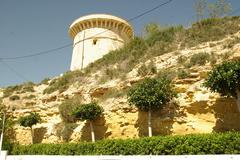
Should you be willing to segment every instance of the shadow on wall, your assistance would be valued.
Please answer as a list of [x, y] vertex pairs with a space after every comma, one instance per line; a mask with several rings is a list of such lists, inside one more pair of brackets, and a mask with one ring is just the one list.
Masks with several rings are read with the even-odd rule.
[[223, 97], [216, 99], [216, 101], [211, 105], [208, 104], [208, 101], [205, 101], [195, 102], [190, 105], [193, 106], [187, 109], [188, 113], [194, 114], [202, 114], [213, 113], [216, 119], [216, 123], [214, 127], [213, 126], [213, 131], [217, 132], [230, 131], [234, 131], [232, 130], [239, 131], [240, 131], [240, 113], [238, 113], [237, 109], [237, 105], [235, 99], [233, 98], [225, 98]]
[[[100, 117], [94, 121], [93, 122], [93, 126], [95, 135], [95, 139], [97, 140], [101, 140], [105, 138], [106, 138], [106, 133], [107, 129], [106, 122], [104, 115]], [[81, 141], [89, 141], [93, 140], [91, 138], [91, 134], [90, 125], [88, 121], [82, 129], [81, 132]]]
[[74, 123], [69, 123], [61, 122], [63, 123], [59, 123], [56, 127], [56, 134], [59, 138], [60, 139], [64, 141], [64, 142], [68, 142], [70, 139], [70, 138], [74, 131], [74, 129], [78, 127], [78, 124]]
[[216, 123], [215, 127], [213, 129], [214, 131], [219, 132], [227, 131], [231, 131], [235, 130], [236, 131], [240, 131], [240, 114], [237, 109], [237, 107], [236, 100], [233, 98], [220, 98], [216, 100], [216, 101], [212, 106], [215, 113], [215, 116], [217, 120]]
[[41, 143], [44, 137], [44, 136], [47, 132], [47, 128], [46, 127], [43, 127], [39, 128], [35, 128], [34, 130], [33, 141], [34, 145], [36, 143]]
[[[162, 135], [168, 135], [172, 134], [173, 125], [174, 121], [175, 118], [180, 117], [187, 116], [182, 112], [180, 112], [178, 104], [170, 103], [169, 104], [164, 106], [162, 110], [152, 111], [152, 130], [153, 136]], [[148, 136], [148, 127], [147, 123], [148, 119], [148, 112], [138, 111], [138, 119], [135, 126], [138, 130], [139, 137], [144, 137]]]

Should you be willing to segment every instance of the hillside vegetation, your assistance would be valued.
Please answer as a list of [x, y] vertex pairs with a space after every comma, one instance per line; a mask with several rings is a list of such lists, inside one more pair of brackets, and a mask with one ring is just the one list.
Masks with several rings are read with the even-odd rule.
[[[176, 26], [168, 27], [159, 31], [152, 35], [144, 38], [139, 37], [135, 37], [131, 42], [127, 44], [122, 48], [118, 50], [113, 51], [106, 55], [102, 58], [91, 64], [86, 68], [82, 71], [65, 72], [63, 76], [52, 80], [46, 79], [41, 82], [45, 84], [49, 84], [49, 87], [44, 90], [44, 94], [48, 94], [58, 90], [61, 92], [65, 91], [70, 85], [76, 81], [82, 81], [86, 77], [98, 72], [95, 76], [99, 81], [99, 82], [103, 83], [110, 79], [120, 78], [124, 79], [127, 73], [131, 71], [135, 66], [141, 63], [153, 58], [173, 51], [178, 55], [178, 50], [193, 47], [201, 43], [214, 41], [223, 39], [227, 35], [232, 35], [240, 30], [240, 17], [227, 17], [223, 18], [216, 18], [206, 19], [199, 22], [195, 23], [189, 28], [185, 28], [182, 26]], [[9, 96], [14, 90], [20, 92], [25, 90], [23, 86], [27, 86], [28, 89], [29, 83], [26, 84], [8, 87], [4, 91], [4, 97]], [[240, 41], [240, 38], [233, 38], [225, 47], [231, 47]], [[144, 70], [154, 70], [154, 66], [145, 66]]]
[[[55, 81], [51, 82], [49, 88], [45, 89], [45, 93], [50, 93], [58, 89], [61, 91], [64, 87], [68, 87], [73, 80], [80, 80], [84, 76], [88, 76], [94, 73], [101, 71], [101, 73], [97, 77], [101, 83], [107, 82], [107, 80], [118, 78], [124, 79], [127, 73], [131, 71], [135, 66], [152, 58], [171, 52], [175, 51], [177, 55], [178, 50], [192, 47], [204, 42], [208, 42], [213, 41], [220, 40], [227, 35], [232, 35], [240, 30], [239, 22], [240, 18], [238, 17], [227, 17], [222, 19], [221, 18], [207, 19], [197, 23], [193, 24], [191, 28], [186, 29], [182, 26], [173, 26], [159, 31], [155, 34], [145, 38], [136, 37], [128, 44], [119, 50], [113, 51], [106, 55], [102, 58], [91, 64], [81, 73], [80, 71], [75, 71], [71, 73], [67, 72], [61, 77]], [[231, 41], [231, 45], [240, 41], [239, 37], [237, 40]], [[149, 70], [154, 70], [154, 66], [147, 66]], [[197, 57], [198, 60], [201, 57]]]

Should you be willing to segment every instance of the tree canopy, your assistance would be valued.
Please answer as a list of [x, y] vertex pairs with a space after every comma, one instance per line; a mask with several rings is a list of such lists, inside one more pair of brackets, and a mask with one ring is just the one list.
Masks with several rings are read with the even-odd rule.
[[80, 120], [90, 120], [90, 121], [94, 120], [102, 114], [103, 110], [103, 108], [96, 103], [89, 103], [87, 104], [82, 104], [75, 108], [72, 113], [73, 116]]
[[211, 91], [220, 93], [223, 96], [231, 96], [237, 98], [237, 90], [240, 90], [240, 60], [235, 61], [223, 62], [222, 64], [218, 65], [209, 73], [207, 78], [205, 81], [204, 86], [210, 89]]
[[20, 117], [19, 121], [20, 125], [24, 127], [28, 127], [32, 128], [32, 126], [40, 122], [41, 120], [40, 115], [37, 113], [30, 113], [30, 115], [22, 117]]
[[141, 110], [146, 111], [158, 109], [161, 109], [163, 105], [170, 101], [172, 98], [176, 96], [176, 93], [173, 88], [169, 79], [163, 77], [158, 79], [153, 79], [147, 78], [129, 90], [128, 95], [128, 102], [135, 105]]

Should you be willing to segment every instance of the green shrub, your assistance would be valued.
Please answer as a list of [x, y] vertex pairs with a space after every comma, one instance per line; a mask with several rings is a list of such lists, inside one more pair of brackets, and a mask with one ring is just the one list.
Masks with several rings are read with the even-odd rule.
[[19, 124], [24, 127], [28, 127], [32, 128], [32, 126], [40, 122], [41, 120], [40, 115], [37, 113], [30, 113], [30, 115], [22, 117], [19, 118]]
[[103, 108], [96, 103], [89, 103], [87, 104], [80, 104], [72, 111], [72, 115], [78, 119], [82, 121], [87, 120], [93, 121], [94, 120], [102, 114], [103, 110]]
[[179, 56], [177, 59], [177, 63], [179, 64], [183, 64], [187, 61], [187, 57], [185, 56]]
[[48, 85], [50, 80], [50, 78], [47, 78], [43, 79], [40, 83], [40, 84], [44, 84]]
[[176, 79], [177, 74], [175, 70], [168, 68], [167, 69], [163, 69], [158, 72], [156, 76], [157, 79], [166, 78], [169, 80], [171, 80], [172, 81], [175, 77]]
[[9, 99], [12, 101], [19, 100], [21, 98], [17, 95], [12, 95], [14, 96], [10, 96]]
[[210, 55], [208, 53], [202, 52], [204, 53], [200, 53], [193, 55], [190, 59], [190, 63], [192, 66], [195, 65], [205, 65], [207, 61], [208, 62], [210, 59]]
[[24, 83], [22, 86], [22, 90], [21, 93], [32, 92], [34, 92], [34, 85], [36, 85], [32, 82], [26, 82], [28, 83]]
[[182, 32], [184, 30], [183, 26], [172, 26], [174, 27], [170, 27], [159, 31], [154, 34], [153, 34], [146, 39], [146, 41], [149, 46], [153, 46], [156, 42], [163, 42], [170, 43], [174, 41], [175, 37], [175, 36], [177, 33], [178, 32]]
[[81, 97], [77, 96], [74, 97], [65, 101], [61, 104], [60, 104], [58, 108], [59, 110], [60, 115], [63, 121], [69, 123], [77, 122], [75, 121], [77, 120], [72, 114], [72, 113], [76, 108], [76, 107], [80, 105], [82, 100]]
[[217, 154], [240, 154], [240, 132], [228, 132], [226, 133], [200, 134], [193, 135], [156, 137], [136, 139], [131, 139], [123, 140], [119, 139], [115, 140], [108, 140], [98, 141], [95, 143], [88, 143], [84, 142], [80, 143], [56, 144], [36, 144], [27, 146], [15, 145], [10, 153], [10, 154], [15, 155], [178, 155]]
[[187, 71], [183, 69], [182, 69], [178, 70], [178, 71], [177, 75], [179, 79], [183, 79], [189, 77], [190, 73]]

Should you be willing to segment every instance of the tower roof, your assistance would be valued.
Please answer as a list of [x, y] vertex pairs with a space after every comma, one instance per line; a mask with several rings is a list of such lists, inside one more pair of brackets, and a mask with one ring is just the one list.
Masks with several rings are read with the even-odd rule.
[[74, 39], [74, 38], [77, 34], [83, 30], [90, 28], [107, 28], [112, 29], [110, 28], [115, 28], [122, 32], [125, 32], [131, 39], [133, 36], [133, 30], [130, 24], [125, 20], [121, 18], [114, 16], [106, 14], [93, 14], [85, 16], [84, 16], [77, 19], [70, 25], [69, 29], [69, 33], [70, 37]]

